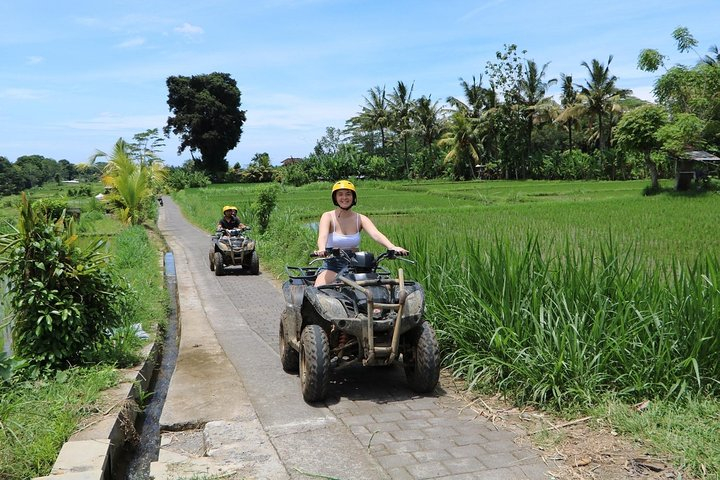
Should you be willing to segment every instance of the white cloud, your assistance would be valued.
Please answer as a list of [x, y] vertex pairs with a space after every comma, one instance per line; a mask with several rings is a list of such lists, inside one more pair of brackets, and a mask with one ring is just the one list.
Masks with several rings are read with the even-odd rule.
[[136, 37], [125, 41], [119, 44], [118, 47], [121, 48], [131, 48], [138, 47], [144, 44], [145, 44], [146, 40], [144, 38], [140, 37]]
[[26, 64], [29, 65], [33, 65], [38, 64], [44, 61], [44, 57], [40, 56], [28, 56], [27, 59]]
[[37, 100], [45, 97], [46, 93], [45, 91], [19, 88], [8, 88], [0, 91], [0, 98], [4, 98], [18, 100]]
[[200, 35], [204, 33], [204, 31], [201, 27], [193, 25], [189, 23], [185, 22], [181, 26], [173, 28], [175, 32], [189, 37], [194, 36]]

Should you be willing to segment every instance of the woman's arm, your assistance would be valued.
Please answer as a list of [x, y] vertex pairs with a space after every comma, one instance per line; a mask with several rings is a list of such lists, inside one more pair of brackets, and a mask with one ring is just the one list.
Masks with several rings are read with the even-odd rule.
[[327, 243], [327, 239], [330, 227], [330, 212], [325, 212], [321, 217], [318, 228], [317, 249], [315, 253], [325, 252], [326, 247]]
[[404, 253], [408, 251], [401, 247], [395, 245], [381, 232], [377, 228], [371, 220], [367, 216], [360, 214], [361, 222], [361, 227], [378, 243], [384, 246], [389, 250], [393, 250]]

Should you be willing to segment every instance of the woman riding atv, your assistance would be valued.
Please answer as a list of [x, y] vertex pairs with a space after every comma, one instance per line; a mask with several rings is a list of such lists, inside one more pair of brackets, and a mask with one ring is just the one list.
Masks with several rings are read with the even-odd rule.
[[[392, 243], [374, 224], [367, 216], [351, 211], [352, 207], [357, 204], [357, 196], [355, 186], [349, 180], [340, 180], [333, 185], [331, 195], [335, 209], [322, 214], [319, 225], [317, 244], [318, 250], [314, 252], [315, 256], [326, 256], [328, 249], [336, 248], [357, 251], [360, 245], [360, 232], [364, 230], [378, 243], [400, 255], [407, 255], [407, 250]], [[325, 285], [333, 282], [337, 274], [345, 265], [345, 260], [338, 257], [331, 257], [326, 260], [318, 271], [315, 286]]]

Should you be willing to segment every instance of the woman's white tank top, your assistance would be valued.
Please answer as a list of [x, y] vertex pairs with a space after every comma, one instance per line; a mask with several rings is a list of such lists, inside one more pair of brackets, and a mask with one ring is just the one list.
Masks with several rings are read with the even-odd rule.
[[333, 231], [329, 233], [327, 241], [326, 248], [353, 249], [359, 248], [361, 238], [360, 233], [360, 215], [356, 213], [357, 227], [358, 230], [356, 234], [346, 235], [336, 233], [337, 223], [336, 213], [333, 211], [332, 217], [333, 227]]

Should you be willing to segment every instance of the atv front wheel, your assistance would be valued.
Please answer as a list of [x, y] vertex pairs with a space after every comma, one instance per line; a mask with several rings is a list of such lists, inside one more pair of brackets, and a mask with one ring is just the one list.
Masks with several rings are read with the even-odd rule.
[[283, 370], [288, 373], [297, 373], [299, 368], [299, 353], [290, 346], [285, 338], [283, 320], [287, 315], [284, 311], [281, 316], [279, 332], [279, 344], [280, 358]]
[[209, 262], [210, 270], [213, 271], [215, 270], [214, 251], [213, 249], [210, 249], [209, 254]]
[[215, 272], [216, 276], [220, 276], [224, 274], [223, 256], [221, 252], [215, 252], [214, 255], [214, 260]]
[[403, 355], [404, 368], [408, 384], [413, 391], [420, 393], [424, 393], [431, 392], [435, 387], [439, 379], [440, 365], [439, 348], [435, 333], [428, 322], [423, 322], [423, 324], [407, 334], [411, 336], [412, 342], [409, 358], [407, 354]]
[[257, 254], [254, 250], [251, 255], [251, 258], [249, 266], [250, 273], [254, 275], [258, 275], [259, 273], [259, 259]]
[[309, 403], [323, 400], [325, 398], [329, 381], [329, 344], [327, 336], [324, 330], [318, 325], [308, 325], [303, 331], [301, 337], [300, 362], [300, 375], [301, 387], [304, 400]]

